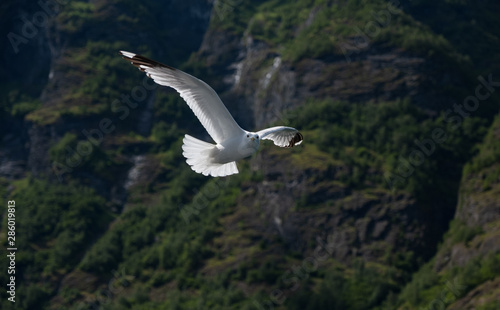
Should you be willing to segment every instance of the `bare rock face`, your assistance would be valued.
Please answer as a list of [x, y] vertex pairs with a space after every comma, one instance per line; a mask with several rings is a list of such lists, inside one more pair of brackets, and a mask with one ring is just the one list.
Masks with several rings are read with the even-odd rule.
[[[500, 188], [498, 183], [493, 189], [480, 193], [467, 193], [461, 194], [459, 205], [455, 218], [461, 225], [452, 233], [464, 237], [460, 238], [453, 235], [449, 238], [455, 237], [455, 244], [452, 238], [445, 241], [443, 248], [437, 255], [436, 260], [435, 269], [440, 270], [456, 266], [461, 267], [465, 266], [471, 260], [478, 257], [484, 257], [490, 253], [494, 253], [500, 251], [500, 211], [498, 198], [495, 198]], [[468, 182], [462, 182], [462, 190], [471, 184]]]
[[[500, 122], [498, 118], [493, 124], [480, 152], [465, 169], [459, 193], [459, 201], [455, 216], [455, 227], [452, 227], [449, 238], [445, 240], [442, 248], [436, 257], [435, 269], [439, 271], [445, 269], [458, 266], [462, 267], [477, 257], [484, 257], [491, 253], [500, 252], [500, 202], [499, 198], [500, 192], [500, 180], [497, 175], [500, 168], [498, 161], [498, 143], [500, 136]], [[463, 298], [470, 300], [470, 294]]]
[[33, 23], [33, 15], [38, 12], [46, 13], [41, 8], [37, 2], [29, 1], [11, 1], [2, 5], [3, 17], [0, 23], [0, 35], [1, 39], [0, 60], [0, 82], [12, 84], [19, 83], [25, 87], [24, 91], [36, 96], [43, 87], [47, 80], [51, 63], [51, 53], [47, 35], [47, 30], [48, 22], [43, 22]]
[[31, 172], [36, 176], [42, 176], [43, 173], [46, 176], [51, 173], [51, 164], [48, 151], [52, 140], [57, 137], [54, 137], [54, 126], [37, 126], [35, 125], [30, 128], [29, 132], [30, 138], [30, 146], [29, 151], [28, 164], [31, 169]]
[[442, 90], [446, 84], [462, 85], [463, 81], [458, 76], [440, 72], [438, 65], [427, 59], [409, 54], [399, 49], [382, 49], [374, 46], [350, 61], [346, 61], [343, 57], [334, 57], [327, 59], [304, 59], [293, 65], [265, 43], [246, 35], [238, 40], [233, 34], [213, 31], [207, 34], [199, 56], [206, 60], [207, 65], [214, 71], [220, 72], [225, 76], [211, 84], [222, 94], [222, 98], [239, 121], [257, 129], [282, 120], [286, 112], [306, 102], [308, 98], [329, 98], [353, 102], [374, 102], [389, 101], [409, 97], [413, 103], [430, 111], [438, 111], [449, 107], [454, 100]]
[[[279, 151], [271, 151], [265, 148], [252, 162], [252, 168], [262, 172], [264, 181], [249, 184], [242, 194], [238, 205], [246, 207], [245, 215], [241, 217], [235, 216], [234, 221], [244, 218], [247, 226], [261, 233], [265, 243], [276, 245], [276, 239], [281, 240], [285, 243], [274, 248], [275, 253], [282, 251], [281, 246], [302, 253], [312, 254], [312, 250], [321, 242], [330, 244], [329, 253], [338, 261], [349, 264], [356, 258], [361, 258], [365, 261], [373, 261], [380, 262], [395, 246], [400, 251], [418, 251], [423, 245], [424, 224], [414, 220], [419, 217], [416, 213], [415, 203], [412, 198], [404, 195], [394, 195], [384, 190], [374, 190], [370, 193], [349, 190], [333, 180], [348, 172], [347, 168], [325, 163], [325, 167], [316, 166], [295, 170], [290, 168], [299, 165], [297, 160], [284, 155]], [[236, 222], [228, 222], [228, 230]]]
[[472, 310], [477, 309], [482, 306], [489, 303], [495, 302], [499, 302], [500, 282], [500, 278], [496, 278], [495, 280], [485, 282], [477, 287], [471, 291], [465, 296], [461, 298], [449, 306], [447, 309], [452, 310]]
[[[453, 99], [438, 86], [452, 83], [460, 86], [463, 82], [460, 77], [442, 71], [439, 65], [432, 60], [410, 54], [398, 48], [383, 48], [373, 44], [349, 59], [339, 55], [314, 59], [306, 58], [293, 63], [277, 53], [276, 49], [246, 33], [239, 38], [233, 33], [211, 29], [206, 35], [198, 56], [207, 66], [209, 71], [219, 73], [218, 77], [206, 82], [214, 87], [238, 122], [247, 130], [257, 130], [274, 124], [287, 125], [285, 113], [303, 104], [310, 98], [321, 99], [328, 98], [352, 102], [383, 102], [409, 97], [411, 102], [433, 113], [449, 106]], [[249, 191], [257, 194], [258, 200], [242, 200], [242, 205], [253, 205], [250, 217], [255, 229], [268, 235], [270, 240], [278, 235], [291, 248], [305, 251], [308, 247], [307, 240], [315, 240], [314, 232], [323, 238], [332, 237], [337, 245], [335, 257], [346, 262], [360, 255], [367, 260], [379, 260], [390, 247], [401, 247], [421, 254], [426, 239], [436, 239], [429, 228], [436, 224], [431, 217], [417, 213], [418, 207], [410, 196], [394, 197], [390, 192], [378, 191], [368, 197], [360, 192], [347, 192], [330, 180], [335, 180], [338, 167], [332, 166], [324, 170], [313, 168], [297, 176], [290, 167], [294, 164], [272, 152], [262, 151], [251, 164], [264, 171], [265, 177], [262, 183], [251, 185]], [[329, 208], [304, 209], [300, 206], [320, 204], [326, 202], [331, 204]]]
[[[69, 116], [59, 110], [82, 107], [91, 109], [94, 104], [111, 105], [109, 98], [103, 98], [91, 102], [84, 96], [71, 97], [93, 73], [98, 77], [103, 73], [95, 71], [91, 63], [75, 59], [75, 55], [87, 52], [89, 42], [132, 42], [137, 45], [149, 46], [160, 55], [179, 61], [186, 58], [186, 51], [198, 49], [208, 26], [211, 3], [207, 1], [191, 1], [187, 0], [157, 4], [163, 9], [150, 12], [161, 24], [141, 23], [139, 27], [126, 27], [122, 24], [111, 25], [113, 20], [128, 14], [130, 7], [111, 4], [94, 6], [92, 21], [73, 31], [66, 29], [67, 23], [56, 18], [67, 8], [62, 4], [50, 8], [44, 25], [35, 25], [36, 34], [16, 45], [8, 41], [8, 33], [24, 35], [27, 25], [26, 20], [30, 21], [35, 13], [39, 15], [43, 13], [40, 3], [24, 1], [8, 3], [3, 7], [11, 14], [3, 14], [10, 17], [0, 21], [3, 44], [0, 53], [4, 61], [0, 61], [0, 81], [17, 85], [40, 102], [44, 111], [38, 114], [37, 120], [7, 115], [0, 116], [0, 176], [9, 180], [23, 178], [28, 172], [37, 177], [47, 177], [55, 182], [59, 181], [53, 169], [53, 163], [48, 151], [67, 133], [75, 133], [79, 140], [86, 138], [81, 130], [93, 130], [103, 118], [110, 117], [111, 112], [106, 111], [89, 115]], [[130, 183], [106, 179], [86, 171], [79, 173], [73, 171], [72, 177], [85, 179], [99, 194], [120, 205], [126, 200], [126, 188], [142, 176], [135, 176]], [[154, 96], [150, 96], [148, 101], [137, 109], [136, 131], [143, 135], [149, 135], [153, 121], [153, 110]], [[133, 170], [135, 162], [130, 159], [127, 165], [127, 158], [135, 158], [134, 154], [126, 158], [118, 159], [126, 162], [117, 169], [114, 176], [127, 176], [131, 168], [132, 175], [143, 170]], [[169, 30], [161, 44], [149, 27], [162, 27]], [[113, 135], [106, 135], [99, 147], [106, 148]], [[170, 48], [175, 41], [176, 49]], [[119, 60], [118, 50], [115, 57]], [[178, 15], [172, 12], [183, 12]]]
[[27, 145], [27, 134], [25, 130], [22, 126], [22, 122], [18, 121], [7, 124], [6, 125], [10, 128], [14, 127], [18, 129], [17, 134], [9, 133], [1, 137], [0, 160], [0, 177], [4, 177], [8, 180], [17, 179], [21, 178], [25, 175], [27, 162], [27, 152], [29, 145]]
[[[26, 100], [39, 96], [48, 78], [51, 62], [50, 48], [47, 35], [47, 23], [34, 25], [32, 21], [33, 14], [41, 10], [37, 2], [27, 1], [6, 2], [2, 7], [3, 16], [0, 26], [1, 47], [0, 52], [0, 83], [6, 86], [4, 96], [10, 100]], [[21, 117], [12, 117], [2, 112], [0, 119], [0, 177], [4, 177], [9, 180], [22, 178], [29, 168], [29, 158], [30, 149], [29, 132], [30, 126], [23, 121]]]

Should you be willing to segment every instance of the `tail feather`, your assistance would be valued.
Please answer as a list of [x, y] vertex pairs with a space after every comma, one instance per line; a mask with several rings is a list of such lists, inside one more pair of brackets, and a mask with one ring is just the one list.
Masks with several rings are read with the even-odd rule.
[[186, 157], [186, 161], [195, 172], [208, 176], [209, 175], [216, 177], [221, 176], [225, 176], [238, 173], [238, 171], [235, 161], [222, 164], [218, 163], [214, 163], [212, 155], [216, 148], [215, 144], [208, 143], [200, 140], [188, 135], [184, 136], [182, 150], [183, 148], [183, 156]]

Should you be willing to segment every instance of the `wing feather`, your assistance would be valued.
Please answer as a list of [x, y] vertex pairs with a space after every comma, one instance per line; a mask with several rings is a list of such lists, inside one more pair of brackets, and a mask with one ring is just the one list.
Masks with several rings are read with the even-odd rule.
[[257, 133], [261, 139], [265, 139], [273, 141], [275, 145], [282, 147], [293, 147], [302, 143], [303, 137], [301, 133], [297, 129], [290, 127], [280, 126], [276, 126], [278, 127], [273, 127], [262, 130]]
[[231, 115], [215, 91], [208, 85], [204, 82], [182, 71], [150, 59], [140, 55], [124, 51], [119, 51], [124, 59], [128, 60], [155, 81], [157, 84], [174, 88], [186, 102], [204, 127], [216, 143], [220, 143], [225, 140], [244, 132]]

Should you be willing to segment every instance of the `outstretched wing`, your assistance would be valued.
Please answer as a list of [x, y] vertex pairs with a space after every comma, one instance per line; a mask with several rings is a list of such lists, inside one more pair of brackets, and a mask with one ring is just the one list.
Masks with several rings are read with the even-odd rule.
[[275, 145], [282, 147], [292, 147], [301, 144], [303, 140], [303, 136], [297, 129], [289, 127], [281, 126], [276, 126], [278, 127], [273, 127], [262, 130], [257, 133], [261, 139], [265, 139], [273, 141]]
[[243, 134], [244, 132], [236, 122], [213, 89], [204, 82], [182, 71], [160, 63], [140, 55], [124, 51], [120, 51], [124, 59], [128, 60], [155, 81], [157, 84], [174, 88], [186, 102], [204, 127], [216, 143], [220, 143], [225, 140], [234, 136]]

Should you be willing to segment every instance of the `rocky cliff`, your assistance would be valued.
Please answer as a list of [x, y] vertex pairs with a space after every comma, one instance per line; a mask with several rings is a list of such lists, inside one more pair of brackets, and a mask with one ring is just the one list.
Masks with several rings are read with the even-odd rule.
[[[29, 245], [19, 260], [21, 308], [32, 309], [124, 309], [414, 309], [439, 305], [453, 309], [493, 309], [499, 302], [498, 184], [497, 119], [499, 97], [493, 90], [474, 112], [456, 109], [478, 88], [478, 77], [496, 79], [493, 51], [482, 54], [462, 42], [459, 33], [479, 44], [489, 42], [497, 49], [499, 32], [492, 26], [498, 4], [439, 1], [436, 5], [451, 12], [445, 17], [458, 28], [438, 24], [430, 1], [407, 2], [310, 1], [188, 1], [124, 1], [60, 2], [49, 7], [21, 2], [7, 2], [0, 27], [7, 41], [3, 45], [0, 78], [7, 91], [2, 95], [0, 193], [28, 206], [18, 213], [20, 242]], [[240, 175], [211, 180], [191, 172], [180, 152], [184, 133], [211, 140], [176, 92], [155, 85], [117, 55], [120, 49], [144, 54], [201, 78], [211, 85], [243, 128], [254, 131], [273, 124], [299, 127], [306, 139], [298, 149], [280, 149], [264, 142], [258, 154], [239, 163]], [[22, 29], [43, 11], [48, 19], [26, 43], [10, 44], [8, 33], [26, 36]], [[435, 129], [442, 131], [437, 143]]]

